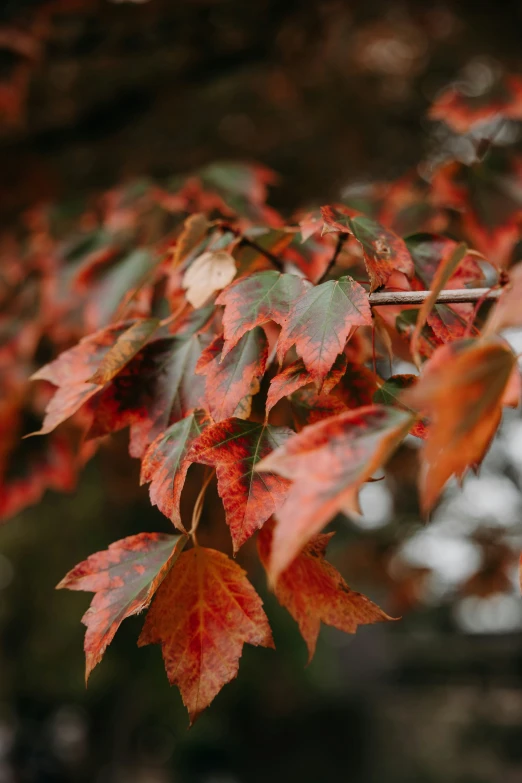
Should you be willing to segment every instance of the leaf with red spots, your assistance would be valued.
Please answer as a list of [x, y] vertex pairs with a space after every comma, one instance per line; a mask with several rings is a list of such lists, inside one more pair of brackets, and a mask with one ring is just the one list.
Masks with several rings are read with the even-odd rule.
[[[334, 533], [316, 535], [280, 575], [274, 589], [275, 594], [280, 604], [286, 608], [297, 623], [308, 648], [308, 663], [313, 658], [320, 629], [321, 622], [348, 633], [355, 633], [359, 625], [373, 623], [392, 619], [365, 596], [350, 589], [340, 574], [325, 558], [327, 546]], [[273, 524], [268, 522], [260, 532], [257, 540], [259, 556], [266, 569], [270, 561], [272, 544]]]
[[232, 349], [246, 332], [269, 321], [282, 325], [289, 312], [292, 305], [309, 287], [306, 281], [296, 275], [284, 274], [274, 271], [266, 271], [241, 278], [230, 285], [216, 298], [216, 304], [225, 306], [223, 321], [225, 343], [224, 356]]
[[180, 530], [184, 530], [181, 520], [180, 511], [180, 504], [181, 494], [190, 463], [187, 456], [192, 444], [210, 422], [207, 414], [203, 411], [196, 411], [172, 425], [153, 442], [147, 450], [143, 458], [141, 470], [140, 483], [150, 482], [149, 492], [151, 503], [157, 506]]
[[199, 332], [208, 317], [208, 310], [194, 311], [184, 328], [172, 336], [152, 340], [97, 396], [93, 402], [94, 420], [88, 436], [96, 437], [117, 431], [130, 424], [131, 431], [130, 452], [133, 457], [141, 457], [148, 446], [173, 423], [182, 419], [196, 409], [205, 407], [205, 392], [204, 379], [195, 374], [195, 368], [203, 349], [208, 343], [209, 337]]
[[286, 502], [276, 516], [277, 522], [274, 533], [273, 549], [269, 567], [269, 578], [273, 584], [312, 537], [338, 512], [359, 513], [358, 496], [359, 489], [388, 458], [408, 432], [413, 420], [411, 414], [392, 408], [374, 405], [342, 413], [303, 429], [262, 460], [256, 468], [260, 471], [270, 471], [293, 481]]
[[322, 212], [325, 223], [335, 230], [353, 235], [361, 246], [370, 281], [370, 288], [371, 292], [387, 283], [393, 272], [402, 272], [408, 277], [412, 277], [414, 273], [413, 262], [405, 242], [397, 234], [368, 217], [357, 215], [353, 217], [348, 214], [343, 214], [331, 207], [321, 207]]
[[466, 85], [458, 83], [445, 89], [432, 105], [429, 112], [429, 117], [434, 120], [439, 120], [443, 121], [458, 133], [465, 134], [479, 123], [484, 123], [493, 119], [522, 119], [522, 80], [519, 76], [509, 75], [501, 79], [497, 79], [485, 90], [481, 90], [477, 93], [476, 87], [470, 84], [466, 90]]
[[[302, 387], [306, 385], [314, 382], [314, 378], [307, 370], [303, 361], [300, 359], [291, 364], [271, 380], [270, 386], [267, 397], [266, 407], [267, 415], [272, 408], [281, 398], [289, 396]], [[337, 358], [332, 368], [325, 378], [322, 385], [321, 393], [327, 395], [331, 390], [340, 380], [346, 370], [347, 362], [345, 354], [340, 354]]]
[[161, 644], [164, 662], [169, 682], [178, 686], [192, 724], [226, 684], [236, 677], [244, 643], [274, 648], [271, 631], [259, 597], [247, 579], [245, 571], [221, 552], [197, 546], [182, 554], [161, 585], [149, 610], [138, 642], [139, 646], [150, 644]]
[[56, 587], [74, 590], [91, 591], [96, 593], [82, 621], [87, 627], [84, 645], [86, 660], [86, 679], [101, 660], [107, 647], [124, 619], [140, 612], [148, 606], [154, 594], [179, 555], [187, 540], [186, 536], [173, 536], [157, 533], [142, 533], [115, 542], [106, 550], [94, 554], [71, 570]]
[[206, 377], [206, 405], [214, 421], [221, 421], [233, 416], [246, 419], [250, 415], [252, 398], [259, 390], [261, 380], [264, 374], [268, 357], [268, 341], [262, 328], [256, 326], [253, 330], [243, 335], [233, 349], [223, 357], [224, 338], [219, 335], [202, 353], [195, 368], [195, 372]]
[[427, 416], [430, 422], [427, 438], [421, 454], [422, 468], [420, 482], [421, 504], [426, 513], [432, 508], [446, 483], [454, 475], [461, 479], [467, 469], [480, 464], [500, 423], [501, 410], [513, 371], [517, 373], [516, 358], [507, 344], [496, 337], [478, 341], [470, 340], [455, 342], [438, 349], [427, 363], [417, 384], [403, 393], [400, 399], [403, 404]]
[[231, 418], [207, 428], [193, 445], [187, 457], [192, 461], [216, 467], [218, 492], [223, 501], [235, 552], [274, 513], [279, 510], [285, 499], [288, 486], [287, 480], [269, 472], [261, 474], [256, 471], [257, 463], [283, 444], [294, 433], [288, 428]]
[[278, 343], [278, 354], [281, 361], [289, 349], [295, 344], [297, 353], [303, 360], [307, 370], [315, 380], [323, 380], [333, 365], [338, 354], [342, 353], [349, 337], [356, 327], [371, 324], [371, 315], [368, 296], [362, 287], [349, 276], [344, 276], [336, 280], [332, 280], [313, 287], [294, 302], [283, 324]]

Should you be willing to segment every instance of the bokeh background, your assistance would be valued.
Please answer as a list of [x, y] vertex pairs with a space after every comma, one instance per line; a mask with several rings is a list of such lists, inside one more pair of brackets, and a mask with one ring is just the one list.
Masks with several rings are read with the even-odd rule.
[[[357, 524], [340, 518], [332, 558], [351, 586], [363, 590], [390, 612], [403, 615], [401, 622], [361, 629], [354, 638], [323, 628], [315, 661], [305, 669], [306, 650], [289, 615], [264, 591], [278, 652], [246, 648], [239, 674], [190, 732], [178, 692], [168, 687], [157, 647], [135, 648], [141, 618], [127, 620], [85, 690], [80, 616], [90, 602], [87, 595], [54, 592], [54, 586], [72, 565], [119, 538], [145, 530], [166, 530], [166, 522], [138, 486], [138, 466], [126, 455], [125, 436], [118, 437], [88, 465], [73, 495], [47, 494], [40, 504], [23, 512], [0, 530], [0, 783], [232, 783], [348, 781], [364, 783], [518, 783], [522, 778], [522, 608], [517, 585], [518, 550], [522, 549], [522, 424], [517, 411], [511, 412], [479, 476], [467, 479], [463, 491], [451, 486], [428, 528], [420, 522], [414, 488], [415, 442], [407, 443], [391, 464], [385, 481], [370, 485], [363, 492], [364, 521]], [[284, 212], [336, 198], [352, 183], [395, 178], [441, 148], [440, 131], [425, 120], [426, 108], [442, 88], [463, 73], [486, 80], [501, 70], [522, 72], [522, 3], [425, 2], [266, 0], [150, 0], [146, 2], [4, 0], [0, 10], [0, 223], [9, 226], [30, 206], [50, 200], [71, 204], [89, 194], [141, 176], [165, 178], [223, 159], [261, 161], [280, 174], [269, 201]], [[262, 574], [253, 574], [262, 593]]]

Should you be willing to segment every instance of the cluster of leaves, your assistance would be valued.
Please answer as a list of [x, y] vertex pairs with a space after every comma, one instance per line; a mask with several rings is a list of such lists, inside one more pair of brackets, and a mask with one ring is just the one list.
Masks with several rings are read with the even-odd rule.
[[[141, 481], [149, 484], [150, 500], [173, 523], [173, 535], [143, 533], [119, 541], [76, 566], [58, 586], [96, 592], [85, 617], [87, 676], [101, 658], [123, 619], [149, 607], [138, 644], [160, 643], [169, 681], [178, 685], [192, 722], [236, 673], [244, 644], [274, 646], [261, 600], [238, 563], [220, 550], [200, 545], [197, 536], [207, 487], [215, 480], [235, 554], [254, 534], [271, 589], [296, 621], [312, 658], [321, 621], [351, 633], [361, 624], [392, 619], [366, 597], [352, 590], [324, 556], [331, 535], [320, 532], [338, 513], [359, 514], [359, 489], [375, 477], [406, 437], [421, 438], [419, 484], [421, 509], [428, 514], [448, 481], [478, 469], [500, 423], [503, 405], [517, 406], [521, 386], [516, 357], [500, 332], [521, 323], [522, 272], [518, 264], [508, 270], [520, 233], [506, 241], [505, 215], [487, 231], [493, 242], [480, 242], [470, 187], [456, 182], [455, 163], [443, 166], [429, 183], [414, 175], [286, 222], [263, 202], [270, 175], [263, 168], [213, 166], [179, 186], [164, 190], [150, 185], [109, 194], [81, 217], [81, 237], [67, 246], [52, 235], [50, 215], [39, 215], [38, 246], [26, 255], [38, 270], [38, 290], [43, 297], [48, 274], [53, 282], [48, 315], [33, 335], [34, 317], [25, 318], [25, 285], [13, 302], [6, 350], [25, 356], [25, 367], [62, 341], [72, 343], [75, 328], [86, 335], [32, 375], [52, 388], [39, 433], [53, 437], [71, 422], [84, 437], [79, 460], [84, 461], [102, 437], [128, 427], [130, 456], [141, 460]], [[440, 100], [432, 112], [465, 133], [485, 118], [456, 96]], [[486, 303], [437, 303], [440, 290], [506, 286], [493, 309]], [[180, 504], [188, 470], [195, 464], [207, 466], [190, 520], [185, 518]], [[373, 305], [373, 293], [430, 291], [423, 305]], [[385, 375], [386, 357], [409, 360], [420, 372]], [[517, 91], [494, 105], [494, 114], [513, 118]], [[8, 410], [1, 426], [8, 428], [13, 420]]]

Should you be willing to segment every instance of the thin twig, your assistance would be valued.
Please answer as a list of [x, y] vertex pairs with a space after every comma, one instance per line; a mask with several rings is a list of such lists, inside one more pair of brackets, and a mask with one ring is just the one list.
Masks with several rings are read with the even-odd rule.
[[206, 491], [208, 486], [214, 475], [215, 470], [211, 469], [207, 474], [197, 498], [193, 509], [191, 529], [189, 530], [189, 534], [192, 538], [194, 544], [197, 544], [196, 533], [201, 516]]
[[284, 272], [284, 261], [280, 258], [263, 247], [254, 240], [244, 235], [237, 229], [226, 223], [221, 223], [220, 225], [223, 230], [231, 233], [239, 239], [242, 244], [250, 247], [255, 250], [260, 254], [266, 257], [280, 272]]
[[348, 235], [339, 233], [337, 239], [336, 246], [333, 255], [321, 277], [317, 280], [316, 285], [318, 285], [324, 281], [328, 275], [331, 270], [335, 265]]
[[[498, 299], [502, 292], [501, 289], [476, 288], [474, 289], [454, 289], [441, 291], [436, 299], [436, 303], [473, 303], [481, 300], [486, 301]], [[422, 304], [430, 295], [431, 291], [401, 291], [391, 292], [386, 291], [369, 294], [370, 306], [403, 305], [415, 305]]]

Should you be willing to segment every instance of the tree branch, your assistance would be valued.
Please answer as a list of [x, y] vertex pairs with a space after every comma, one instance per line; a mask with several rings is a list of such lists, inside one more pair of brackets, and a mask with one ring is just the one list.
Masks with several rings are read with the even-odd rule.
[[346, 234], [339, 233], [337, 237], [337, 241], [335, 249], [333, 255], [321, 277], [317, 280], [316, 285], [318, 285], [324, 281], [328, 275], [330, 271], [335, 265], [346, 240], [348, 238]]
[[[473, 288], [475, 289], [460, 289], [444, 290], [440, 292], [435, 303], [474, 303], [481, 299], [486, 301], [498, 299], [503, 289]], [[370, 305], [375, 306], [398, 305], [414, 305], [421, 304], [430, 296], [430, 291], [404, 291], [391, 292], [386, 291], [369, 294]]]

